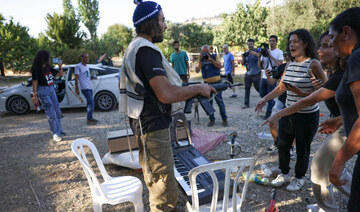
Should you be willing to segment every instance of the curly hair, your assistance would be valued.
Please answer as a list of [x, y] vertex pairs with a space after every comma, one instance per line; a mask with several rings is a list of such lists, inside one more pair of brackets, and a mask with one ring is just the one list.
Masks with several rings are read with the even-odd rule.
[[38, 51], [33, 61], [31, 69], [31, 73], [36, 69], [44, 65], [45, 63], [45, 65], [49, 65], [50, 53], [46, 50], [42, 50]]
[[292, 35], [297, 35], [299, 39], [300, 40], [302, 41], [305, 46], [306, 44], [305, 53], [306, 56], [311, 58], [312, 59], [317, 59], [318, 57], [315, 44], [314, 39], [308, 30], [304, 29], [297, 29], [297, 30], [290, 32], [288, 36], [288, 42], [287, 46], [286, 51], [288, 55], [287, 56], [292, 60], [296, 59], [295, 58], [291, 56], [290, 47], [289, 49], [290, 44], [289, 40]]

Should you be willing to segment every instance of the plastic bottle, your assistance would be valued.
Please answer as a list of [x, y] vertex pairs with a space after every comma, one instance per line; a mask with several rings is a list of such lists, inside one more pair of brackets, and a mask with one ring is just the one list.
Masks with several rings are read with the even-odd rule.
[[273, 140], [273, 139], [270, 133], [261, 132], [257, 134], [258, 138], [266, 140]]
[[260, 166], [264, 173], [266, 177], [270, 177], [272, 173], [272, 171], [268, 168], [266, 164], [260, 164]]
[[39, 113], [40, 109], [39, 103], [37, 103], [35, 104], [36, 110], [37, 113], [38, 111]]
[[[265, 177], [261, 177], [263, 176], [257, 174], [255, 175], [256, 174], [251, 174], [250, 177], [249, 182], [254, 182], [258, 184], [264, 185], [268, 185], [269, 183], [269, 179]], [[243, 175], [246, 179], [247, 176], [247, 173], [243, 173]]]

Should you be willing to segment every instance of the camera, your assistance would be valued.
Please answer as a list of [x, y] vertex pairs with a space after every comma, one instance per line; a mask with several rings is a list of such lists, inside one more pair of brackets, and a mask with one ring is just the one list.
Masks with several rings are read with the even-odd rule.
[[268, 53], [267, 49], [269, 49], [269, 44], [265, 43], [261, 43], [261, 45], [257, 47], [259, 52], [260, 52], [263, 57], [267, 57], [269, 56]]
[[276, 79], [281, 78], [279, 76], [279, 72], [278, 67], [275, 66], [270, 72], [271, 72], [272, 77]]
[[205, 52], [203, 53], [202, 54], [202, 55], [204, 59], [204, 60], [208, 60], [209, 58], [209, 54]]

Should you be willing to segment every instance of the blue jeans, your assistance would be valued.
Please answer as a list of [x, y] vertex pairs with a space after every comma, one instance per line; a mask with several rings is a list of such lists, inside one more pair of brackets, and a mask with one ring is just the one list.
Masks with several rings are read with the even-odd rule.
[[259, 92], [260, 83], [261, 73], [254, 75], [249, 75], [245, 74], [244, 80], [245, 84], [245, 100], [244, 104], [245, 106], [249, 106], [250, 99], [250, 92], [252, 84], [254, 84], [255, 89]]
[[[260, 94], [261, 98], [262, 98], [272, 91], [276, 86], [276, 82], [274, 85], [270, 85], [267, 80], [268, 79], [262, 78], [260, 82]], [[271, 100], [267, 102], [267, 108], [266, 113], [271, 115], [272, 109], [275, 103], [274, 100]]]
[[50, 129], [53, 135], [55, 134], [59, 136], [61, 136], [62, 129], [61, 126], [61, 109], [60, 111], [58, 100], [53, 86], [49, 86], [38, 86], [37, 90], [38, 94], [38, 96], [40, 99], [45, 112], [47, 116], [50, 127]]
[[[222, 117], [222, 120], [226, 120], [227, 118], [226, 114], [225, 105], [222, 98], [222, 91], [221, 91], [217, 93], [215, 97], [215, 100], [219, 108], [221, 117]], [[214, 114], [213, 114], [209, 116], [210, 120], [215, 120], [215, 118]], [[213, 100], [212, 101], [211, 99], [210, 104], [213, 105]], [[213, 95], [212, 93], [211, 96]]]
[[93, 90], [91, 89], [82, 89], [81, 91], [84, 96], [85, 96], [87, 103], [87, 120], [93, 120], [93, 114], [95, 103], [94, 105], [93, 94]]

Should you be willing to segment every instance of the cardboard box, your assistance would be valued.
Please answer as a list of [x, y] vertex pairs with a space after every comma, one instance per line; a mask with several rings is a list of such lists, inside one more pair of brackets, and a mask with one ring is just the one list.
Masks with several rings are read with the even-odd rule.
[[[120, 152], [129, 151], [129, 147], [127, 135], [125, 128], [124, 130], [121, 130], [108, 132], [108, 138], [109, 152], [112, 153], [116, 153]], [[138, 146], [134, 135], [131, 129], [128, 129], [129, 137], [130, 141], [130, 145], [132, 149], [138, 149]]]
[[[112, 131], [108, 132], [107, 138], [108, 137], [109, 152], [112, 153], [116, 153], [129, 151], [129, 147], [126, 130], [124, 129], [125, 130]], [[182, 140], [186, 139], [187, 141], [187, 134], [184, 126], [182, 123], [178, 123], [177, 132], [177, 134], [178, 140]], [[128, 129], [128, 131], [130, 142], [131, 149], [138, 149], [138, 146], [134, 135], [131, 129]], [[188, 123], [189, 125], [189, 120]]]

